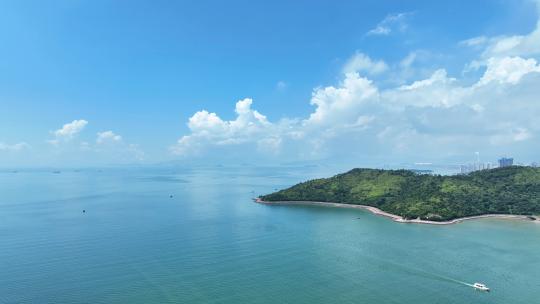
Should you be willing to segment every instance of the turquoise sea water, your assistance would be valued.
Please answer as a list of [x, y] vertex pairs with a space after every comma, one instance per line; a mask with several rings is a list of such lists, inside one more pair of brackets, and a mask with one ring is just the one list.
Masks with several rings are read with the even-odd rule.
[[[260, 205], [252, 202], [252, 197], [314, 177], [331, 174], [319, 168], [243, 168], [141, 169], [67, 170], [55, 174], [48, 170], [0, 172], [0, 303], [418, 303], [540, 303], [540, 225], [524, 221], [485, 219], [447, 226], [401, 224], [358, 210], [302, 206], [293, 207]], [[491, 293], [478, 292], [460, 282], [472, 283], [483, 282], [493, 289]]]

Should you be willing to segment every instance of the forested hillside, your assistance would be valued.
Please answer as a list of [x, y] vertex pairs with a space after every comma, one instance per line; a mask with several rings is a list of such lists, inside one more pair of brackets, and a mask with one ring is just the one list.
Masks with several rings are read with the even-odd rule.
[[346, 173], [329, 178], [311, 180], [277, 192], [259, 197], [265, 201], [314, 201], [369, 205], [390, 213], [402, 216], [408, 219], [417, 218], [435, 221], [440, 221], [469, 216], [487, 214], [520, 214], [525, 215], [540, 214], [540, 168], [514, 166], [480, 171], [465, 175], [442, 176], [438, 175], [422, 175], [403, 170], [354, 169]]

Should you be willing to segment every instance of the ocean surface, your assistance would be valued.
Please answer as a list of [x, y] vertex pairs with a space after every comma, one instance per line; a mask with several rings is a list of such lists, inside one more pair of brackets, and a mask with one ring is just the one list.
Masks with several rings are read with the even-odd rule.
[[[540, 225], [526, 221], [485, 219], [444, 226], [400, 224], [364, 211], [310, 206], [268, 206], [252, 203], [252, 197], [311, 178], [334, 174], [330, 168], [293, 166], [287, 167], [242, 167], [207, 168], [130, 168], [63, 170], [25, 170], [0, 172], [0, 303], [340, 303], [540, 303]], [[476, 291], [465, 283], [483, 282], [493, 289], [490, 293]]]

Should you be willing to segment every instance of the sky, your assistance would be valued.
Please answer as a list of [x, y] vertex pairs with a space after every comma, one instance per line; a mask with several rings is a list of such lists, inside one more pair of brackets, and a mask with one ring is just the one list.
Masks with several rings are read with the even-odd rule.
[[478, 153], [482, 161], [493, 161], [502, 156], [511, 156], [522, 162], [540, 161], [540, 131], [540, 0], [422, 1], [199, 1], [7, 0], [0, 3], [0, 167], [87, 166], [172, 162], [237, 164], [242, 163], [266, 163], [339, 162], [359, 166], [425, 162], [455, 164], [475, 161]]

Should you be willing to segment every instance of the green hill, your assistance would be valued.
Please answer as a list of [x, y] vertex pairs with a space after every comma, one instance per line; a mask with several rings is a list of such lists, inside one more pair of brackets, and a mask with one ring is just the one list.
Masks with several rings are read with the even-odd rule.
[[540, 168], [522, 167], [515, 166], [474, 172], [467, 175], [442, 176], [438, 175], [422, 175], [406, 170], [354, 169], [346, 173], [327, 178], [311, 180], [277, 192], [259, 197], [265, 201], [314, 201], [369, 205], [390, 213], [402, 216], [408, 219], [418, 218], [435, 221], [441, 221], [468, 216], [487, 214], [512, 214], [529, 215], [540, 214]]

